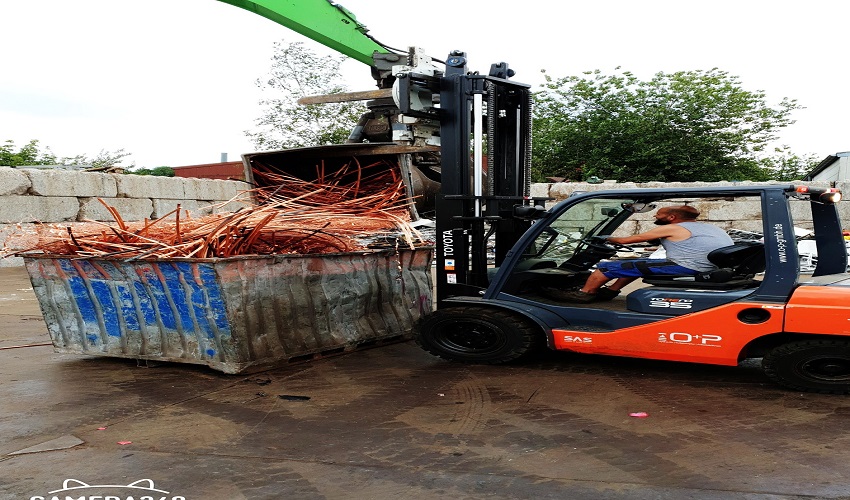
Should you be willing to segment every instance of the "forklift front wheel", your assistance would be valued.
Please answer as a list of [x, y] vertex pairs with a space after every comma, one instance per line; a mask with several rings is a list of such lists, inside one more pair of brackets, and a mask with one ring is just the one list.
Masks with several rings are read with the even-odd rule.
[[416, 339], [421, 347], [432, 354], [448, 360], [471, 363], [500, 364], [516, 360], [532, 352], [539, 345], [542, 335], [539, 329], [521, 316], [502, 310], [477, 307], [452, 307], [434, 312], [426, 318], [420, 326]]
[[780, 385], [791, 389], [823, 393], [843, 394], [850, 393], [850, 342], [837, 339], [820, 339], [791, 342], [777, 347], [764, 356], [762, 366], [766, 375]]

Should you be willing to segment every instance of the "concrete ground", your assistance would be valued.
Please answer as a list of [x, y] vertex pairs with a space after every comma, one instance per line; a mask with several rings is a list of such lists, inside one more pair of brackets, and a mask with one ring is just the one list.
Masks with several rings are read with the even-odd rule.
[[[54, 354], [23, 268], [0, 269], [0, 499], [60, 498], [135, 497], [202, 499], [586, 499], [713, 499], [850, 498], [850, 398], [789, 392], [772, 385], [753, 364], [730, 368], [551, 353], [529, 363], [509, 367], [467, 366], [439, 361], [407, 342], [244, 376], [227, 376], [202, 367], [174, 364], [139, 366], [135, 361]], [[647, 418], [630, 417], [634, 412], [647, 412]]]

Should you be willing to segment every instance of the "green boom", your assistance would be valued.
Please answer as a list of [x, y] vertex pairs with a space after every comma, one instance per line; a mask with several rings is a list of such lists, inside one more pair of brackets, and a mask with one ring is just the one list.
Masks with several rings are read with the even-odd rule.
[[373, 62], [372, 56], [374, 52], [387, 53], [388, 51], [366, 35], [367, 29], [357, 21], [354, 15], [334, 2], [327, 0], [218, 0], [239, 7], [269, 19], [352, 58], [371, 66]]

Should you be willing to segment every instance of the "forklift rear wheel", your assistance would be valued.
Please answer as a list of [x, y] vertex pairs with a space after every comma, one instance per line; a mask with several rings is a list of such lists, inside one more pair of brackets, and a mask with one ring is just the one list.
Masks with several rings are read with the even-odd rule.
[[763, 357], [762, 366], [766, 375], [779, 384], [790, 389], [824, 393], [843, 394], [850, 393], [850, 342], [843, 340], [807, 340], [788, 343], [775, 348]]
[[474, 307], [454, 307], [436, 311], [425, 319], [421, 325], [416, 339], [421, 347], [432, 354], [448, 360], [472, 363], [501, 364], [518, 359], [534, 351], [543, 335], [540, 330], [523, 317], [503, 310]]

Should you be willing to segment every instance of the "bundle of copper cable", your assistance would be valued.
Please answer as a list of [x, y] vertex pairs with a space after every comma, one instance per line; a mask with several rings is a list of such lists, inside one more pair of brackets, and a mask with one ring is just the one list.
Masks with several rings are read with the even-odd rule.
[[418, 234], [410, 225], [409, 203], [397, 164], [383, 161], [362, 167], [356, 159], [325, 175], [322, 165], [317, 166], [318, 179], [308, 182], [286, 174], [263, 171], [256, 173], [267, 187], [257, 188], [241, 196], [253, 196], [260, 203], [250, 208], [196, 218], [181, 218], [181, 207], [153, 221], [125, 222], [116, 209], [101, 201], [115, 219], [114, 225], [90, 221], [57, 237], [55, 227], [41, 233], [38, 243], [27, 250], [53, 255], [126, 259], [203, 258], [295, 253], [314, 254], [355, 251], [365, 249], [358, 237], [383, 233], [399, 235], [410, 247], [415, 244]]

